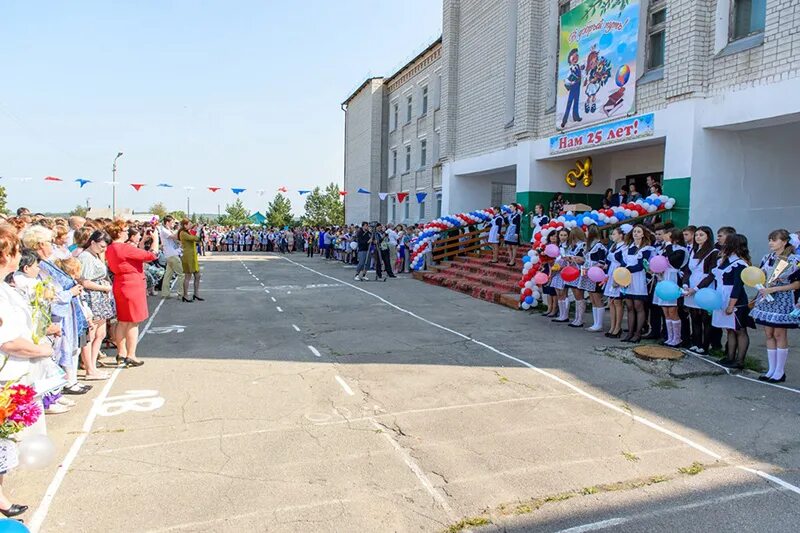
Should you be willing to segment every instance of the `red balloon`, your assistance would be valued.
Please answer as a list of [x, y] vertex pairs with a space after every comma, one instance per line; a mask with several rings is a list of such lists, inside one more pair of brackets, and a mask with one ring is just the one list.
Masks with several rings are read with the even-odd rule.
[[525, 284], [525, 282], [524, 281], [520, 281], [518, 284], [518, 285], [520, 288], [524, 288]]
[[573, 266], [568, 266], [561, 271], [561, 276], [564, 281], [568, 282], [572, 282], [576, 280], [580, 277], [580, 270]]
[[525, 296], [529, 296], [532, 295], [533, 292], [531, 288], [526, 288], [523, 292], [522, 294]]

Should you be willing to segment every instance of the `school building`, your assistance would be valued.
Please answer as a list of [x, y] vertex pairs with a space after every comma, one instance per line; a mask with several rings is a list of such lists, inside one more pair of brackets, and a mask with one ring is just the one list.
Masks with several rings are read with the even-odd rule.
[[[676, 222], [711, 226], [732, 225], [758, 242], [773, 228], [792, 226], [800, 213], [796, 157], [800, 127], [800, 13], [797, 0], [511, 0], [443, 0], [443, 37], [395, 75], [367, 80], [346, 102], [345, 181], [348, 223], [371, 219], [396, 222], [427, 222], [442, 213], [458, 213], [516, 200], [530, 209], [536, 203], [547, 204], [555, 192], [564, 192], [568, 198], [598, 207], [604, 190], [635, 182], [642, 193], [647, 175], [662, 180], [665, 195], [677, 198]], [[591, 184], [578, 170], [591, 159]], [[571, 170], [578, 179], [573, 189], [565, 181]], [[421, 209], [414, 193], [427, 192]], [[765, 243], [750, 242], [754, 251], [763, 252]], [[397, 194], [409, 193], [403, 204], [397, 204]], [[361, 186], [373, 195], [352, 194]], [[375, 192], [388, 193], [383, 201]]]

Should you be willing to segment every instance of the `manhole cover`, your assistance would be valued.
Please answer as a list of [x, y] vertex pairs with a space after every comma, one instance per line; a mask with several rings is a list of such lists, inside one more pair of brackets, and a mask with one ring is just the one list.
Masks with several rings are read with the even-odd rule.
[[672, 348], [654, 345], [644, 345], [635, 347], [633, 351], [637, 358], [648, 360], [677, 360], [683, 358], [684, 356], [683, 352]]

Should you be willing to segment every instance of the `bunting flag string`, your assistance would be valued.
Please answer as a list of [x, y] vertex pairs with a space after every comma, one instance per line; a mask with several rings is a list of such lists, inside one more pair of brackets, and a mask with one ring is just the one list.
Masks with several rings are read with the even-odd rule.
[[378, 195], [380, 200], [383, 201], [388, 197], [388, 193], [384, 192], [379, 192]]
[[363, 188], [359, 188], [357, 192], [357, 193], [364, 194], [371, 194], [370, 191], [367, 190]]
[[88, 183], [92, 183], [92, 181], [91, 180], [78, 178], [74, 181], [80, 184], [80, 188], [82, 188]]
[[428, 193], [424, 192], [417, 192], [416, 194], [417, 202], [419, 203], [423, 203], [423, 202], [427, 196]]
[[288, 191], [287, 187], [283, 186], [282, 186], [277, 189], [278, 191], [283, 193], [287, 193]]
[[231, 188], [231, 191], [238, 196], [240, 194], [246, 190], [245, 188]]
[[130, 185], [138, 192], [145, 184], [143, 183], [131, 183]]
[[214, 186], [210, 186], [206, 188], [212, 192], [216, 192], [220, 190], [222, 188]]
[[395, 194], [398, 200], [398, 202], [402, 204], [407, 197], [409, 193], [405, 192], [399, 193], [401, 192]]
[[340, 190], [339, 195], [343, 197], [347, 195], [348, 193], [348, 191], [341, 191]]
[[52, 176], [48, 176], [43, 179], [46, 181], [60, 182], [63, 181], [62, 179], [57, 177]]
[[257, 192], [259, 196], [263, 196], [265, 192], [266, 191], [262, 189], [260, 190], [255, 191]]
[[298, 190], [298, 192], [301, 196], [307, 194], [311, 192], [310, 190]]
[[160, 183], [156, 186], [159, 187], [168, 188], [172, 188], [173, 186], [173, 185], [166, 183]]

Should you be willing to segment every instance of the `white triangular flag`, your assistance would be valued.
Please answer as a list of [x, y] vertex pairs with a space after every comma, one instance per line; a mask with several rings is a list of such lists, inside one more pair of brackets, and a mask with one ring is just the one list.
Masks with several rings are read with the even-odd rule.
[[387, 196], [388, 198], [388, 193], [384, 192], [379, 192], [378, 195], [381, 201], [386, 200]]

